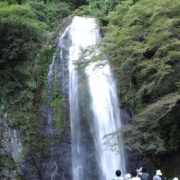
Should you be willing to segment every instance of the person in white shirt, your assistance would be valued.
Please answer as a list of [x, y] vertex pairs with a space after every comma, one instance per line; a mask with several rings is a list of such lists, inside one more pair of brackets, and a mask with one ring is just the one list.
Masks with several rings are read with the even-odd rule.
[[156, 173], [156, 174], [153, 178], [153, 180], [161, 180], [162, 173], [161, 170], [157, 170]]
[[137, 171], [132, 171], [131, 174], [131, 180], [141, 180], [140, 177], [137, 176]]
[[121, 175], [121, 171], [120, 170], [116, 170], [115, 174], [113, 178], [110, 180], [124, 180], [123, 176], [122, 178]]
[[131, 173], [130, 175], [129, 173], [125, 175], [125, 180], [131, 180]]

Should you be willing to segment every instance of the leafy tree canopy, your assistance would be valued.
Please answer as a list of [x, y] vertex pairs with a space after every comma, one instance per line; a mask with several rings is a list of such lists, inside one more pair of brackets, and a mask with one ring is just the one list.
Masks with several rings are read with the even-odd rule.
[[48, 2], [48, 4], [44, 4], [44, 2], [28, 1], [16, 1], [11, 0], [9, 1], [1, 1], [0, 4], [0, 98], [0, 117], [6, 111], [8, 115], [8, 125], [20, 130], [18, 131], [23, 134], [25, 148], [27, 147], [33, 148], [39, 144], [40, 139], [37, 135], [35, 128], [39, 122], [37, 121], [38, 117], [35, 116], [37, 101], [38, 103], [41, 99], [40, 93], [46, 80], [48, 67], [52, 60], [52, 53], [55, 51], [52, 47], [52, 43], [60, 28], [60, 23], [63, 17], [67, 16], [71, 12], [70, 7], [67, 3], [61, 2], [57, 4], [54, 2]]
[[[179, 0], [169, 1], [171, 0], [143, 0], [137, 1], [127, 0], [119, 3], [113, 11], [109, 12], [107, 17], [108, 21], [108, 26], [104, 28], [105, 36], [102, 40], [102, 44], [105, 46], [102, 54], [108, 55], [114, 71], [120, 75], [121, 79], [119, 82], [119, 92], [122, 102], [129, 104], [136, 110], [137, 114], [134, 118], [134, 123], [132, 127], [126, 129], [128, 135], [125, 139], [125, 143], [128, 144], [129, 148], [143, 150], [144, 153], [149, 154], [163, 154], [178, 150], [180, 148], [179, 141], [180, 134], [178, 130], [180, 126], [179, 119], [180, 115], [179, 108], [179, 96], [180, 60], [180, 43], [179, 39], [180, 13], [180, 4]], [[137, 146], [133, 146], [132, 139], [134, 142]]]

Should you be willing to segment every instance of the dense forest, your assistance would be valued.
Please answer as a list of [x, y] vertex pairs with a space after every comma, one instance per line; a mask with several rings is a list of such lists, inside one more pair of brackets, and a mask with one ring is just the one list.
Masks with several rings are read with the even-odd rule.
[[[5, 1], [1, 0], [0, 3], [0, 114], [1, 118], [7, 113], [9, 126], [18, 128], [24, 136], [24, 143], [26, 146], [27, 152], [35, 147], [42, 148], [46, 143], [37, 136], [37, 132], [35, 130], [38, 125], [38, 116], [33, 116], [37, 111], [37, 103], [44, 103], [46, 94], [46, 83], [47, 69], [52, 59], [52, 55], [55, 50], [54, 40], [63, 27], [66, 17], [75, 15], [96, 17], [98, 21], [102, 31], [103, 36], [99, 45], [103, 47], [101, 53], [95, 60], [105, 55], [109, 60], [115, 74], [119, 77], [118, 84], [118, 94], [122, 104], [129, 105], [134, 111], [134, 115], [130, 122], [122, 128], [124, 135], [124, 141], [126, 148], [132, 151], [139, 151], [144, 159], [151, 158], [152, 161], [158, 159], [157, 166], [161, 166], [165, 169], [163, 159], [179, 152], [180, 152], [180, 46], [180, 1], [176, 0], [172, 1], [168, 0], [82, 0], [34, 0], [30, 1], [22, 0], [9, 0]], [[0, 165], [4, 166], [4, 161], [8, 159], [9, 164], [12, 164], [11, 159], [6, 157], [0, 156]], [[55, 97], [55, 106], [59, 97]]]

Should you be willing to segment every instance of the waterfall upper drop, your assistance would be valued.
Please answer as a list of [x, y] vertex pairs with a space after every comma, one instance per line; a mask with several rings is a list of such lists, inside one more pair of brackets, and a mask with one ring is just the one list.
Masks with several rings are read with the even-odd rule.
[[[91, 63], [81, 72], [77, 71], [74, 63], [80, 59], [82, 51], [88, 48], [88, 47], [96, 45], [100, 39], [100, 31], [95, 19], [75, 16], [73, 19], [71, 25], [66, 28], [60, 39], [60, 46], [62, 49], [60, 57], [63, 58], [65, 50], [69, 61], [69, 98], [70, 112], [72, 141], [72, 166], [73, 180], [84, 180], [82, 179], [90, 180], [94, 179], [98, 180], [107, 179], [105, 180], [111, 179], [115, 171], [119, 168], [122, 172], [122, 176], [126, 173], [125, 160], [123, 146], [118, 147], [120, 153], [118, 154], [112, 151], [107, 151], [103, 145], [103, 136], [107, 134], [115, 131], [121, 127], [120, 111], [118, 101], [115, 82], [112, 75], [108, 61], [103, 61], [105, 64], [96, 68], [97, 63]], [[82, 73], [84, 76], [82, 79]]]

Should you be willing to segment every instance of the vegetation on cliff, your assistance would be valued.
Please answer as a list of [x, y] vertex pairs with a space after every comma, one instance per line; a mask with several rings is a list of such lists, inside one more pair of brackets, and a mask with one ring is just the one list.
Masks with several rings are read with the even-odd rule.
[[[54, 39], [61, 28], [59, 21], [70, 14], [71, 10], [70, 5], [65, 2], [59, 2], [57, 5], [56, 2], [51, 2], [47, 4], [43, 2], [33, 1], [17, 1], [13, 0], [11, 1], [4, 1], [0, 2], [0, 118], [2, 122], [5, 111], [7, 114], [8, 126], [19, 131], [23, 139], [25, 153], [34, 149], [35, 148], [41, 148], [45, 145], [45, 141], [37, 135], [36, 129], [40, 119], [38, 116], [38, 110], [37, 103], [42, 101], [41, 91], [46, 82], [47, 72], [48, 67], [52, 60], [52, 54], [54, 50], [52, 47]], [[0, 157], [0, 162], [3, 161], [5, 167], [10, 162], [8, 157], [5, 152], [4, 156]], [[5, 129], [1, 129], [0, 139], [3, 139], [2, 134]]]
[[173, 3], [169, 0], [158, 1], [154, 0], [150, 1], [146, 0], [133, 1], [129, 0], [119, 2], [113, 11], [109, 12], [106, 18], [108, 21], [108, 25], [104, 28], [105, 36], [102, 40], [102, 44], [104, 47], [102, 54], [106, 54], [111, 62], [113, 70], [121, 77], [118, 86], [120, 98], [122, 102], [131, 105], [132, 108], [136, 110], [136, 114], [133, 119], [132, 124], [124, 127], [125, 143], [130, 150], [138, 150], [146, 156], [158, 156], [175, 152], [180, 149], [180, 131], [179, 133], [180, 123], [179, 119], [180, 117], [180, 91], [179, 87], [180, 70], [180, 52], [179, 30], [180, 24], [180, 2], [177, 0], [173, 1]]

